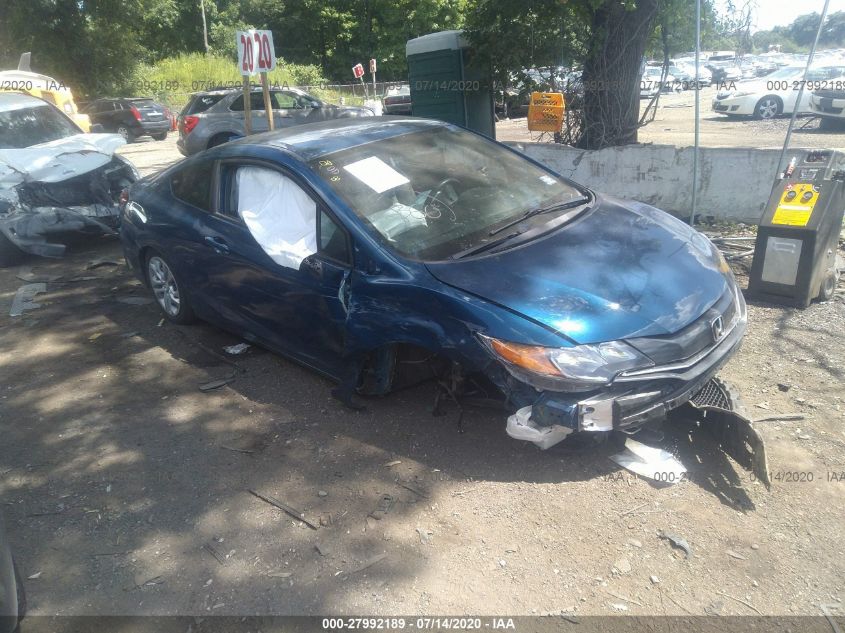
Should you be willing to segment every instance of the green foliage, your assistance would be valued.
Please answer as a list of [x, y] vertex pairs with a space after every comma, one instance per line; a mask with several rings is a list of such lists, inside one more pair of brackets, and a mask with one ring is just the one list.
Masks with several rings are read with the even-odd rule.
[[[151, 96], [174, 108], [179, 108], [187, 102], [190, 93], [216, 86], [241, 86], [242, 78], [238, 72], [236, 62], [229, 57], [211, 54], [191, 53], [161, 60], [152, 64], [140, 64], [133, 74], [128, 86], [129, 96]], [[269, 83], [276, 85], [314, 85], [325, 83], [319, 68], [313, 65], [301, 65], [289, 64], [279, 58], [277, 62], [277, 69], [268, 74]]]
[[[815, 12], [798, 16], [789, 26], [779, 26], [767, 31], [759, 31], [752, 36], [754, 50], [763, 52], [767, 51], [770, 45], [780, 45], [783, 52], [808, 52], [814, 40], [820, 19], [820, 14]], [[839, 11], [828, 15], [820, 36], [819, 47], [845, 47], [845, 11]]]
[[556, 0], [538, 0], [527, 5], [509, 0], [476, 0], [467, 17], [466, 33], [477, 52], [480, 62], [492, 68], [497, 80], [504, 85], [511, 84], [512, 75], [518, 75], [522, 69], [568, 66], [583, 58], [589, 45], [589, 29], [585, 28], [590, 2], [560, 2]]

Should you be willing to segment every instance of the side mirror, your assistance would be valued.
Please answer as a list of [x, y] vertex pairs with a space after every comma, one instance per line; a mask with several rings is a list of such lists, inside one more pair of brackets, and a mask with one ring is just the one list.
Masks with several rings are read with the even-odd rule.
[[312, 101], [311, 103], [311, 107], [314, 108], [320, 108], [322, 105], [322, 103], [318, 101]]
[[102, 124], [97, 123], [90, 125], [90, 133], [103, 133], [106, 131], [105, 130]]

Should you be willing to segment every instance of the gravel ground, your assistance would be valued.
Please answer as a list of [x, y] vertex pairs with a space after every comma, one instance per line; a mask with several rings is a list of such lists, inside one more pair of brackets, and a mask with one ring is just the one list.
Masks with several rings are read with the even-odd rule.
[[[745, 346], [721, 373], [741, 392], [752, 418], [799, 413], [801, 420], [759, 422], [774, 482], [770, 491], [725, 457], [707, 437], [680, 424], [667, 428], [667, 445], [675, 446], [690, 472], [689, 480], [667, 488], [633, 476], [607, 458], [618, 449], [613, 442], [586, 450], [565, 442], [545, 452], [506, 437], [502, 415], [471, 410], [459, 435], [454, 408], [444, 417], [431, 416], [434, 390], [429, 384], [369, 402], [365, 413], [349, 413], [329, 398], [330, 383], [303, 368], [255, 347], [238, 357], [224, 357], [222, 347], [239, 339], [206, 325], [181, 327], [163, 323], [146, 290], [119, 265], [86, 268], [92, 260], [121, 258], [115, 238], [75, 242], [63, 261], [28, 260], [35, 276], [60, 275], [37, 300], [41, 307], [14, 319], [8, 316], [19, 269], [0, 270], [0, 416], [5, 432], [0, 451], [0, 499], [34, 614], [314, 614], [319, 613], [538, 614], [820, 614], [821, 605], [842, 602], [845, 559], [840, 535], [845, 507], [845, 451], [843, 374], [845, 307], [842, 297], [801, 310], [751, 304]], [[173, 160], [173, 138], [161, 143], [138, 143], [121, 150], [148, 171]], [[252, 489], [303, 511], [315, 530], [249, 493]], [[658, 536], [661, 529], [684, 537], [693, 550], [689, 558]], [[198, 386], [231, 375], [235, 382], [204, 394]], [[387, 494], [393, 503], [379, 519], [371, 517]]]

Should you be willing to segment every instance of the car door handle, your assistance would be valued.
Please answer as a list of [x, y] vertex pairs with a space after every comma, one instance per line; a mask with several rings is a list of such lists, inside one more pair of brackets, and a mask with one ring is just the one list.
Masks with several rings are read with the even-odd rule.
[[204, 239], [205, 243], [210, 246], [219, 254], [225, 255], [229, 254], [230, 250], [228, 245], [224, 239], [214, 236], [206, 236]]

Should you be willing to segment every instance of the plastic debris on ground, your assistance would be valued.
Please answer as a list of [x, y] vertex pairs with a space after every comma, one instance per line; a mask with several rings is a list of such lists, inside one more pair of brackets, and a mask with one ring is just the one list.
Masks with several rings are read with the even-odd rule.
[[506, 431], [509, 436], [515, 439], [528, 441], [534, 443], [543, 451], [560, 442], [574, 431], [570, 428], [557, 425], [546, 427], [540, 427], [530, 421], [532, 410], [531, 405], [520, 409], [508, 418], [507, 422]]
[[672, 454], [660, 448], [649, 446], [628, 437], [625, 443], [625, 450], [609, 457], [616, 463], [640, 476], [652, 479], [659, 482], [672, 484], [681, 481], [687, 470]]
[[21, 316], [23, 312], [35, 309], [41, 307], [41, 304], [35, 303], [33, 300], [36, 295], [47, 291], [46, 283], [34, 283], [21, 286], [17, 291], [13, 300], [9, 315], [15, 317]]
[[227, 346], [223, 348], [226, 353], [232, 355], [239, 355], [245, 352], [249, 349], [250, 345], [246, 343], [241, 343], [233, 345]]

